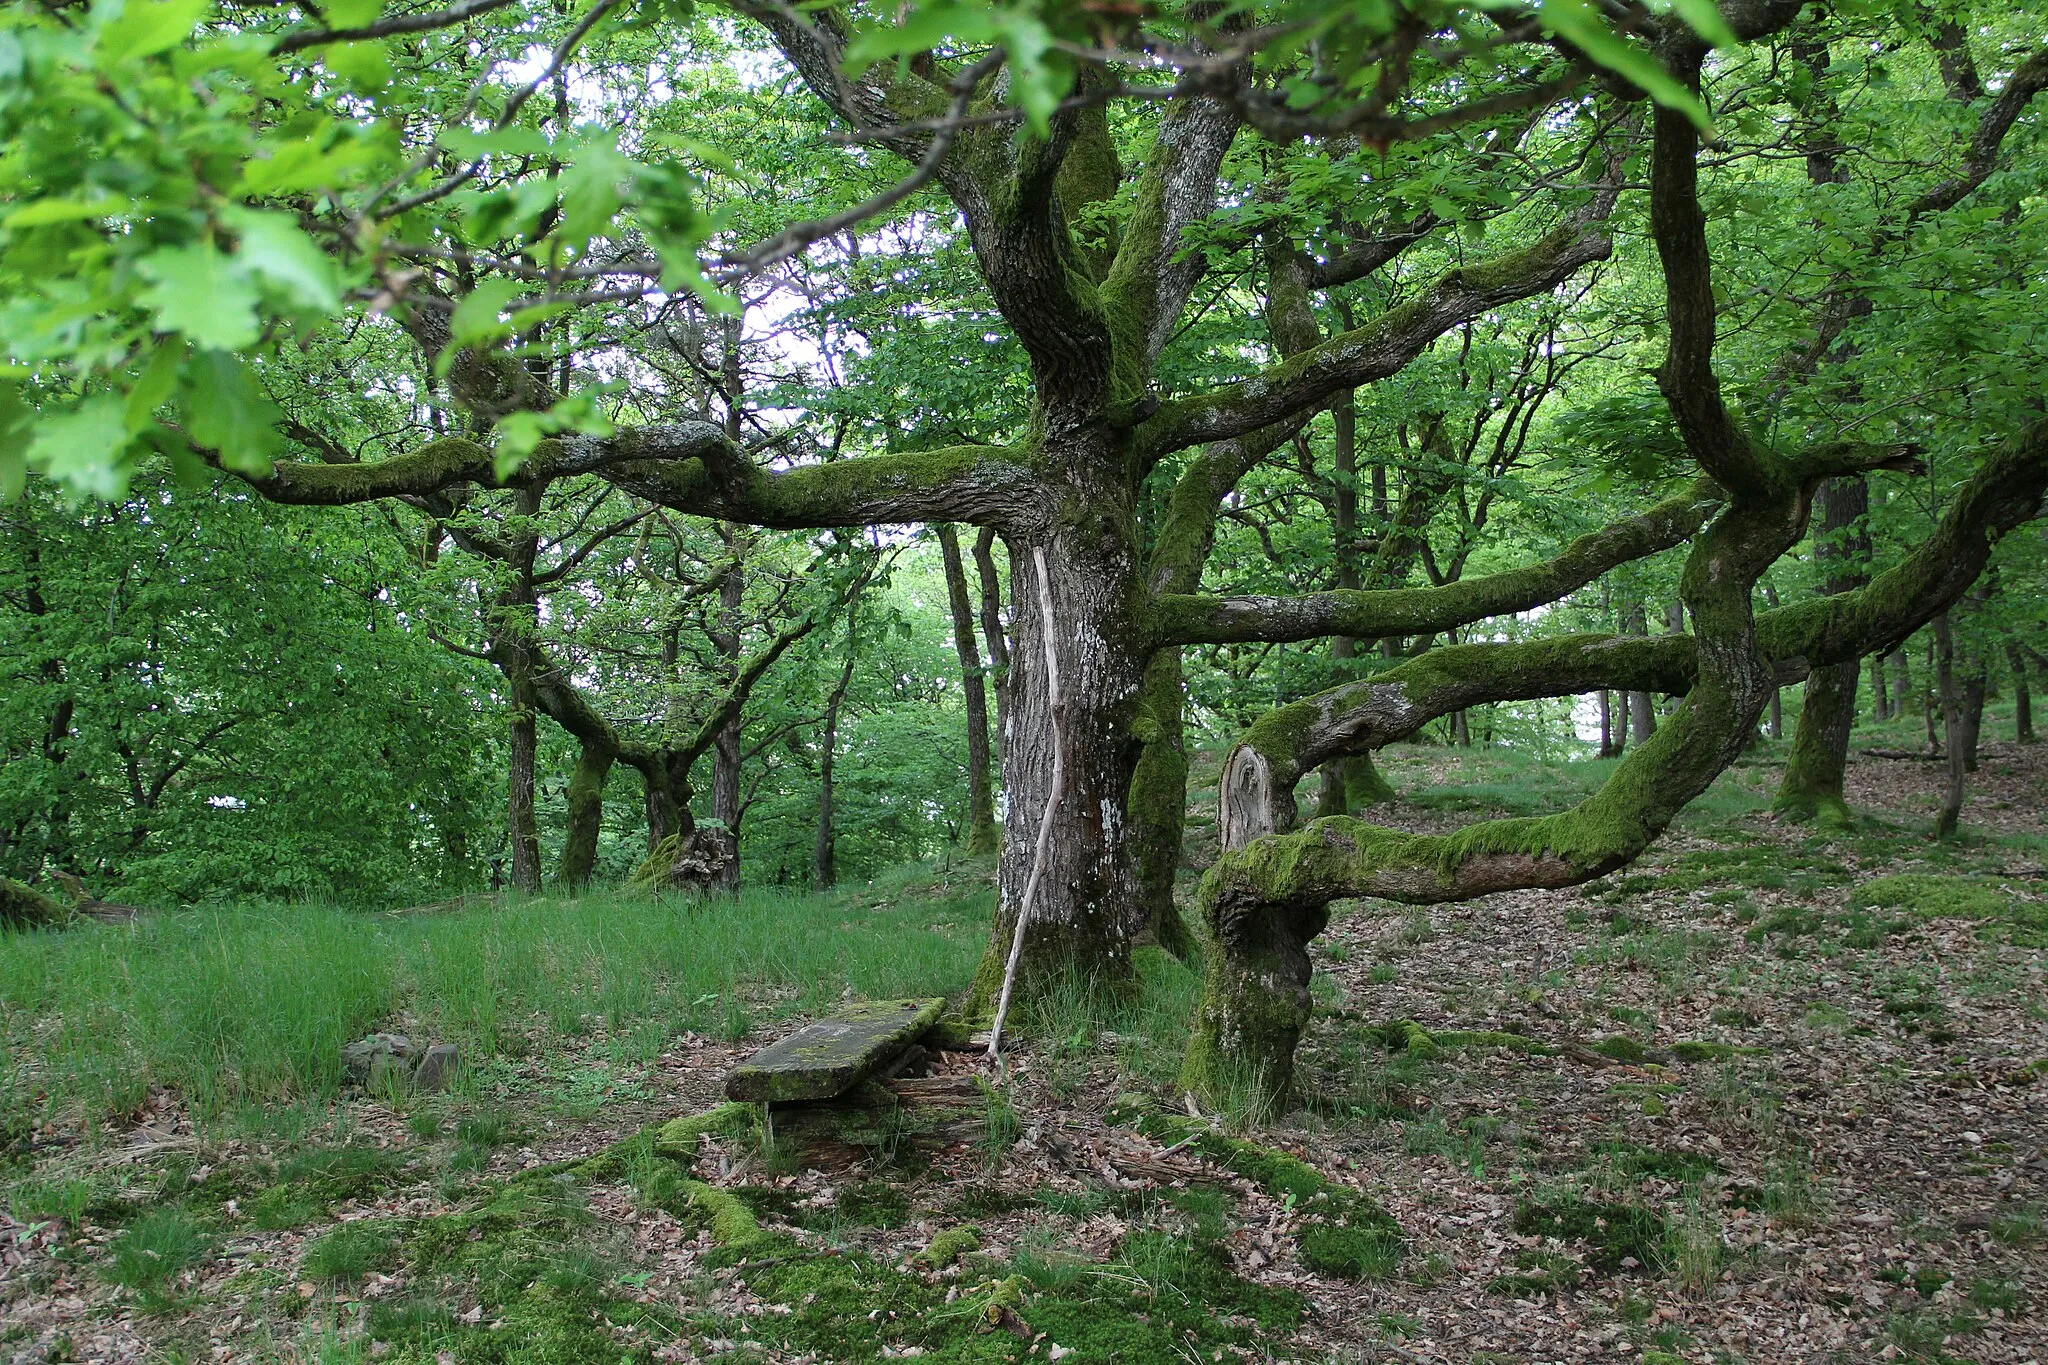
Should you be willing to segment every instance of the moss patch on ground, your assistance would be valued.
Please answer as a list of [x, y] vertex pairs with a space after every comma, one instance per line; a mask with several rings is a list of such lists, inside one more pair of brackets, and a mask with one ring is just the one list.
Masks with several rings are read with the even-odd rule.
[[1589, 1266], [1610, 1275], [1625, 1270], [1655, 1271], [1663, 1265], [1668, 1222], [1660, 1212], [1641, 1206], [1568, 1195], [1548, 1200], [1529, 1201], [1518, 1206], [1512, 1222], [1516, 1233], [1584, 1245]]
[[1922, 918], [1957, 918], [1977, 923], [1982, 937], [2025, 947], [2048, 947], [2048, 899], [2024, 895], [2006, 880], [1993, 877], [1910, 873], [1874, 879], [1856, 888], [1850, 900], [1858, 907], [1906, 910]]
[[1284, 1201], [1301, 1216], [1296, 1242], [1304, 1263], [1319, 1272], [1349, 1279], [1381, 1279], [1393, 1274], [1407, 1248], [1399, 1224], [1377, 1202], [1361, 1192], [1331, 1182], [1313, 1167], [1294, 1156], [1222, 1134], [1198, 1120], [1157, 1113], [1139, 1117], [1138, 1128], [1158, 1140], [1183, 1144]]

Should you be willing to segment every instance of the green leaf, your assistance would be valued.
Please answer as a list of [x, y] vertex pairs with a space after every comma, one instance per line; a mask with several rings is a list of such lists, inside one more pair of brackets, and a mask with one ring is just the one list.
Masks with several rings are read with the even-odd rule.
[[[95, 63], [103, 69], [129, 59], [161, 53], [182, 43], [211, 12], [211, 0], [129, 0], [119, 8], [118, 16], [101, 26], [94, 44]], [[95, 6], [95, 10], [104, 14], [114, 7], [103, 3]]]
[[327, 0], [321, 7], [325, 19], [329, 26], [338, 29], [351, 29], [365, 26], [377, 18], [382, 9], [382, 0]]
[[1618, 35], [1587, 0], [1543, 0], [1538, 10], [1543, 24], [1555, 34], [1581, 49], [1589, 59], [1632, 82], [1657, 102], [1684, 113], [1703, 130], [1710, 126], [1706, 111], [1697, 96], [1677, 80], [1649, 52]]
[[200, 350], [183, 371], [179, 404], [189, 436], [198, 444], [218, 451], [223, 464], [235, 471], [259, 476], [269, 471], [273, 454], [283, 443], [273, 425], [279, 414], [243, 358], [222, 350]]
[[232, 259], [207, 242], [189, 246], [161, 248], [142, 259], [138, 268], [154, 285], [141, 295], [141, 302], [154, 311], [160, 330], [184, 333], [198, 346], [232, 350], [253, 346], [261, 332], [256, 318], [257, 292]]
[[39, 417], [25, 456], [28, 466], [35, 467], [79, 497], [105, 500], [119, 497], [127, 483], [128, 469], [120, 457], [130, 440], [122, 397], [106, 392], [88, 399], [75, 410]]
[[373, 94], [382, 90], [391, 83], [394, 73], [382, 41], [372, 40], [334, 45], [321, 51], [322, 64], [346, 81], [360, 94]]
[[516, 412], [499, 419], [494, 428], [493, 465], [494, 476], [501, 482], [509, 478], [523, 466], [539, 443], [553, 427], [548, 414], [533, 412]]
[[18, 383], [0, 380], [0, 504], [8, 503], [19, 497], [25, 485], [27, 467], [24, 444], [20, 438], [20, 429], [25, 427], [32, 414], [20, 395]]
[[601, 143], [592, 143], [581, 149], [575, 162], [562, 176], [563, 216], [558, 235], [579, 247], [609, 227], [623, 205], [620, 184], [631, 176], [632, 165], [612, 147]]
[[92, 219], [114, 211], [110, 201], [91, 204], [76, 200], [54, 198], [40, 200], [12, 212], [1, 225], [11, 230], [60, 223]]
[[236, 259], [244, 274], [263, 280], [296, 306], [315, 312], [330, 312], [340, 307], [340, 281], [336, 264], [287, 215], [234, 207], [223, 212], [223, 218], [241, 237]]
[[160, 344], [128, 393], [125, 405], [125, 421], [130, 432], [140, 432], [151, 423], [154, 412], [169, 400], [176, 386], [180, 367], [186, 348], [182, 342], [165, 342]]
[[1714, 0], [1672, 0], [1672, 9], [1702, 38], [1717, 47], [1734, 47], [1739, 39], [1719, 10]]
[[492, 340], [510, 333], [511, 325], [501, 320], [503, 311], [522, 291], [523, 287], [519, 281], [501, 277], [483, 280], [456, 306], [451, 317], [451, 350]]
[[437, 133], [436, 140], [439, 145], [466, 160], [475, 160], [488, 155], [545, 156], [553, 149], [547, 137], [535, 129], [518, 126], [482, 132], [464, 128], [447, 129]]

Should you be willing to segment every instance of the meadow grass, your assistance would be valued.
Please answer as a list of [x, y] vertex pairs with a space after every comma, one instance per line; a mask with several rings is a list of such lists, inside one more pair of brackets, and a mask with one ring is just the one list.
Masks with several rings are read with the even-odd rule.
[[609, 893], [399, 917], [309, 904], [207, 908], [147, 915], [134, 923], [0, 936], [0, 1020], [8, 1045], [8, 1069], [0, 1078], [0, 1123], [40, 1111], [115, 1115], [135, 1110], [155, 1087], [172, 1088], [204, 1118], [237, 1105], [319, 1100], [342, 1085], [341, 1047], [380, 1026], [399, 1025], [486, 1057], [535, 1035], [573, 1037], [593, 1030], [744, 1033], [756, 1014], [824, 1007], [847, 994], [882, 998], [954, 991], [966, 986], [984, 943], [994, 896], [982, 885], [917, 890], [907, 872], [896, 892], [805, 895], [756, 889], [735, 897], [660, 901]]

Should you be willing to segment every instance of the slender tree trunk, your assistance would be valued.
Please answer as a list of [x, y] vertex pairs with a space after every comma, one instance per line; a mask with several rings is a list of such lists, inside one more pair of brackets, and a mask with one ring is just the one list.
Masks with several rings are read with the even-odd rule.
[[[1630, 691], [1626, 694], [1631, 742], [1639, 745], [1647, 741], [1656, 731], [1655, 711], [1651, 694], [1646, 691]], [[1641, 636], [1647, 635], [1646, 611], [1642, 602], [1638, 601], [1627, 606], [1621, 622], [1621, 633]]]
[[592, 879], [602, 825], [602, 807], [605, 784], [616, 757], [602, 746], [585, 741], [581, 746], [567, 792], [568, 816], [558, 878], [564, 888], [575, 890], [585, 888]]
[[1606, 688], [1597, 693], [1597, 699], [1600, 735], [1598, 757], [1604, 759], [1618, 758], [1622, 751], [1621, 739], [1626, 731], [1618, 732], [1613, 702], [1614, 693]]
[[[1357, 430], [1355, 393], [1344, 393], [1332, 403], [1333, 447], [1332, 547], [1338, 588], [1355, 589], [1363, 588], [1363, 548], [1357, 480]], [[1372, 755], [1362, 754], [1335, 759], [1321, 766], [1316, 809], [1318, 816], [1344, 815], [1369, 805], [1395, 800], [1395, 794], [1378, 771]], [[1346, 663], [1360, 656], [1360, 641], [1342, 635], [1331, 640], [1330, 652], [1344, 678], [1353, 676]], [[1375, 516], [1384, 517], [1386, 493], [1384, 467], [1376, 463], [1372, 469]]]
[[1985, 662], [1981, 657], [1969, 656], [1961, 672], [1961, 729], [1959, 737], [1961, 743], [1963, 768], [1966, 773], [1977, 772], [1982, 720], [1989, 683]]
[[[1860, 661], [1852, 660], [1813, 670], [1807, 680], [1792, 748], [1772, 809], [1785, 816], [1839, 827], [1852, 820], [1844, 793], [1847, 754], [1855, 715]], [[1815, 556], [1825, 571], [1823, 591], [1830, 596], [1860, 588], [1868, 581], [1869, 539], [1861, 528], [1868, 511], [1868, 487], [1861, 476], [1828, 480], [1816, 493]]]
[[1869, 660], [1870, 684], [1873, 697], [1873, 722], [1884, 725], [1890, 718], [1889, 698], [1882, 656], [1873, 655]]
[[981, 625], [989, 663], [989, 673], [996, 699], [996, 744], [998, 761], [1006, 755], [1008, 740], [1008, 681], [1010, 669], [1010, 649], [1002, 618], [1001, 582], [993, 553], [996, 532], [984, 526], [978, 533], [972, 551], [977, 570]]
[[825, 890], [837, 885], [836, 854], [835, 771], [838, 730], [841, 712], [854, 673], [857, 657], [850, 628], [846, 654], [839, 676], [828, 697], [821, 738], [819, 803], [813, 862], [813, 880], [816, 889]]
[[2013, 681], [2015, 704], [2015, 742], [2023, 744], [2036, 743], [2031, 706], [2030, 682], [2023, 653], [2017, 644], [2009, 641], [2004, 648]]
[[541, 856], [535, 807], [536, 797], [537, 731], [538, 701], [529, 677], [517, 672], [511, 681], [512, 707], [510, 730], [508, 784], [508, 830], [511, 846], [511, 882], [515, 889], [531, 894], [541, 890]]
[[[713, 746], [713, 768], [711, 788], [713, 817], [723, 828], [722, 836], [726, 853], [716, 885], [722, 890], [737, 891], [740, 882], [739, 843], [741, 809], [742, 713], [737, 713], [719, 730]], [[720, 584], [721, 620], [713, 639], [721, 655], [728, 686], [735, 685], [741, 664], [743, 640], [740, 617], [747, 575], [737, 562], [738, 552], [734, 537], [729, 534], [727, 544], [733, 548], [735, 563]]]
[[534, 570], [539, 534], [533, 527], [542, 505], [544, 485], [533, 485], [519, 489], [514, 502], [518, 520], [508, 537], [507, 567], [511, 580], [501, 593], [494, 612], [492, 653], [508, 681], [512, 704], [508, 782], [508, 831], [511, 847], [511, 885], [531, 895], [541, 890], [542, 866], [535, 808], [539, 705], [530, 635], [537, 627]]
[[941, 523], [936, 529], [943, 558], [956, 652], [961, 667], [967, 727], [969, 806], [967, 854], [977, 856], [994, 853], [1000, 840], [995, 820], [991, 770], [988, 709], [973, 609], [957, 534], [953, 525]]
[[1176, 647], [1158, 650], [1146, 666], [1141, 686], [1140, 705], [1145, 737], [1131, 778], [1126, 816], [1131, 830], [1132, 855], [1144, 920], [1162, 947], [1184, 962], [1192, 959], [1196, 944], [1174, 898], [1174, 884], [1182, 859], [1186, 812], [1187, 762], [1184, 744], [1184, 684], [1181, 653]]
[[[1936, 725], [1937, 714], [1942, 711], [1946, 694], [1943, 682], [1943, 666], [1940, 659], [1941, 645], [1941, 631], [1931, 634], [1927, 648], [1926, 667], [1935, 680], [1931, 689], [1923, 685], [1921, 700], [1929, 753], [1937, 756], [1943, 752], [1942, 741]], [[1945, 617], [1941, 625], [1944, 632], [1947, 628]]]
[[1956, 676], [1954, 642], [1950, 614], [1944, 611], [1933, 618], [1935, 672], [1947, 743], [1946, 786], [1935, 829], [1936, 839], [1947, 839], [1957, 832], [1968, 770], [1962, 733], [1964, 725], [1964, 697]]
[[1907, 713], [1911, 690], [1908, 661], [1905, 651], [1900, 647], [1885, 658], [1891, 674], [1891, 713], [1894, 718], [1903, 718]]

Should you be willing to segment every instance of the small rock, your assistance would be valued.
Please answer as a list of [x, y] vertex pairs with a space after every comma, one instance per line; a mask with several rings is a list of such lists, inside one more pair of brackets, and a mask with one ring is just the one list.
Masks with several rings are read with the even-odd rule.
[[419, 1060], [412, 1077], [415, 1088], [423, 1092], [437, 1092], [445, 1089], [451, 1084], [462, 1065], [458, 1049], [452, 1044], [442, 1043], [430, 1046]]
[[414, 1076], [409, 1062], [393, 1053], [378, 1053], [373, 1056], [363, 1084], [374, 1095], [389, 1095], [407, 1093], [413, 1088]]
[[342, 1057], [346, 1072], [350, 1080], [358, 1084], [368, 1084], [378, 1057], [395, 1058], [409, 1068], [415, 1056], [416, 1050], [410, 1039], [403, 1035], [379, 1032], [342, 1047]]

